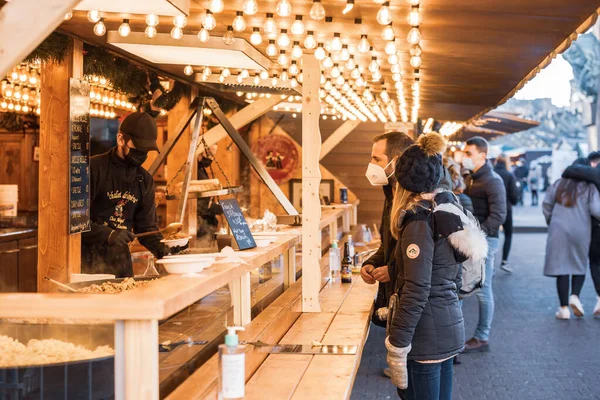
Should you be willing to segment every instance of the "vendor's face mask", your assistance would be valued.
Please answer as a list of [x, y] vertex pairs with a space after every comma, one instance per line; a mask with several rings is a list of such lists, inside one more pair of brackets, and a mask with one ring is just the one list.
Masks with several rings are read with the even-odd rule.
[[126, 145], [126, 146], [129, 150], [127, 154], [125, 154], [124, 158], [130, 165], [135, 166], [137, 167], [142, 165], [146, 160], [148, 156], [148, 153], [134, 148], [131, 148]]
[[390, 165], [391, 165], [394, 160], [391, 160], [385, 167], [385, 168], [373, 163], [369, 164], [365, 175], [373, 187], [374, 186], [384, 186], [389, 183], [389, 179], [393, 174], [393, 172], [388, 175], [386, 174], [385, 169]]

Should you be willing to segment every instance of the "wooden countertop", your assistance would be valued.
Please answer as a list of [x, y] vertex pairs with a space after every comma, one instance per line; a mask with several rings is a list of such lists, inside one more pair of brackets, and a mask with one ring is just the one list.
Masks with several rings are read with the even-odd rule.
[[4, 242], [9, 241], [22, 239], [37, 236], [37, 229], [29, 228], [0, 228], [0, 242]]
[[105, 320], [158, 320], [165, 319], [249, 271], [259, 267], [275, 258], [300, 242], [300, 236], [295, 235], [282, 235], [266, 249], [252, 249], [257, 255], [245, 259], [248, 264], [218, 264], [195, 276], [170, 275], [152, 282], [135, 290], [114, 295], [51, 293], [16, 293], [0, 294], [0, 318], [60, 318]]

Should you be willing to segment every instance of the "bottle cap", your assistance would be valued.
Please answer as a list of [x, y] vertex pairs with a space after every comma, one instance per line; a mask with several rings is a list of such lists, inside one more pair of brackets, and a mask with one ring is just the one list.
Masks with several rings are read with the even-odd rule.
[[338, 243], [335, 239], [332, 243], [331, 247], [334, 249], [337, 249], [338, 247]]
[[235, 327], [227, 327], [227, 331], [228, 331], [227, 335], [225, 335], [225, 345], [230, 346], [236, 346], [240, 343], [239, 342], [238, 336], [236, 332], [239, 331], [246, 329], [243, 327], [233, 326]]

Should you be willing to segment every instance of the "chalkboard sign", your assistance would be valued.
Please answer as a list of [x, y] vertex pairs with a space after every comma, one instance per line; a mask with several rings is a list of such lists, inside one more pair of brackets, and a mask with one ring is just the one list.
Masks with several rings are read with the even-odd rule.
[[89, 82], [80, 79], [70, 78], [70, 116], [69, 121], [70, 125], [69, 134], [70, 157], [69, 174], [69, 229], [70, 235], [91, 230], [90, 217], [89, 167], [90, 149], [90, 87]]
[[220, 204], [223, 210], [223, 213], [230, 227], [232, 233], [240, 250], [244, 250], [256, 247], [256, 244], [241, 210], [236, 199], [227, 199], [225, 200], [220, 200]]

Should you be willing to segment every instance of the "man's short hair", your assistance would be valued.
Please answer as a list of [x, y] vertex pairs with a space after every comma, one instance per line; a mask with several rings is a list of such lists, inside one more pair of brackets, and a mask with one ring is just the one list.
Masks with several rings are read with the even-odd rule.
[[588, 160], [591, 162], [599, 163], [600, 161], [600, 151], [592, 151], [588, 156]]
[[373, 143], [376, 143], [382, 140], [386, 140], [386, 155], [388, 158], [388, 160], [392, 160], [393, 158], [398, 157], [410, 146], [415, 143], [407, 134], [400, 132], [389, 132], [382, 134], [378, 135], [373, 139]]
[[479, 137], [474, 137], [466, 141], [466, 145], [474, 145], [477, 149], [479, 152], [488, 153], [489, 145], [486, 139], [483, 138], [478, 136]]

